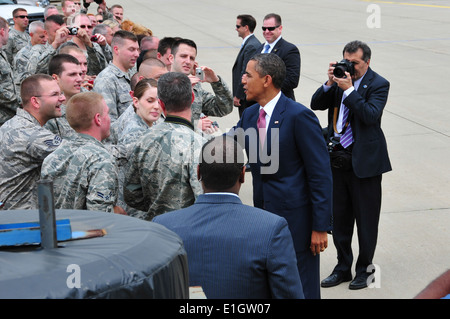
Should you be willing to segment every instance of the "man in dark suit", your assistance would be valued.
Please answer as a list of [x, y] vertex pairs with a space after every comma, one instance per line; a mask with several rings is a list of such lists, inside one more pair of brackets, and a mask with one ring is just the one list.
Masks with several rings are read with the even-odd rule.
[[349, 289], [359, 289], [367, 287], [370, 275], [368, 272], [375, 252], [381, 204], [381, 175], [391, 170], [386, 141], [381, 128], [381, 117], [386, 104], [390, 85], [388, 81], [370, 69], [371, 49], [362, 41], [353, 41], [344, 46], [343, 57], [354, 65], [354, 72], [345, 72], [345, 76], [341, 77], [334, 75], [336, 61], [329, 64], [328, 81], [318, 89], [312, 97], [311, 106], [312, 110], [328, 110], [328, 136], [333, 176], [333, 240], [337, 250], [338, 262], [331, 275], [322, 281], [322, 287], [333, 287], [343, 282], [352, 280], [351, 270], [353, 259], [351, 244], [355, 220], [357, 225], [359, 248], [359, 255], [356, 264], [356, 276], [349, 285]]
[[226, 136], [220, 136], [210, 140], [203, 146], [197, 171], [204, 192], [191, 207], [163, 214], [155, 218], [154, 222], [160, 223], [179, 235], [182, 239], [189, 258], [189, 272], [190, 286], [201, 286], [208, 299], [231, 299], [304, 298], [301, 281], [297, 270], [295, 254], [291, 235], [285, 219], [263, 210], [242, 204], [238, 194], [245, 177], [243, 150], [233, 138]]
[[262, 28], [264, 37], [266, 42], [260, 46], [258, 52], [263, 53], [273, 53], [281, 57], [285, 64], [286, 68], [286, 77], [282, 85], [281, 91], [288, 97], [295, 101], [294, 89], [299, 85], [301, 62], [300, 53], [297, 47], [293, 44], [283, 39], [281, 35], [283, 27], [281, 18], [278, 14], [270, 13], [265, 16], [263, 20], [263, 24]]
[[246, 67], [249, 60], [257, 51], [260, 47], [261, 43], [253, 33], [256, 26], [256, 20], [252, 15], [237, 15], [236, 29], [238, 36], [243, 39], [240, 50], [237, 57], [232, 70], [233, 94], [234, 106], [238, 107], [240, 118], [245, 108], [255, 103], [254, 101], [247, 101], [244, 92], [242, 82], [242, 77], [245, 72]]
[[319, 121], [311, 110], [287, 97], [280, 90], [286, 74], [286, 68], [281, 58], [274, 54], [257, 54], [249, 61], [243, 79], [244, 89], [248, 99], [254, 100], [258, 103], [246, 109], [236, 127], [227, 134], [234, 134], [240, 143], [244, 144], [250, 162], [253, 181], [253, 196], [254, 206], [265, 209], [285, 218], [288, 222], [296, 251], [300, 276], [306, 298], [320, 298], [320, 286], [319, 255], [327, 246], [327, 231], [331, 230], [332, 179], [329, 158]]

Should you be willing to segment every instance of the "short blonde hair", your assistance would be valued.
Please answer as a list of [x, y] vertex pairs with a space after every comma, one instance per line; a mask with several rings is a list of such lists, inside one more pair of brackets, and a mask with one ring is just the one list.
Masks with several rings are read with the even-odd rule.
[[92, 125], [92, 121], [97, 113], [103, 116], [103, 103], [104, 99], [102, 95], [98, 93], [94, 92], [84, 92], [73, 95], [69, 100], [67, 104], [66, 112], [66, 116], [67, 120], [72, 128], [77, 132], [89, 129]]

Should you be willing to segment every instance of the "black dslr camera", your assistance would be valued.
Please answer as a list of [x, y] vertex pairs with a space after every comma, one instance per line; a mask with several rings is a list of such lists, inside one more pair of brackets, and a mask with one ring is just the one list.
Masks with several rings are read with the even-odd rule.
[[342, 60], [336, 64], [332, 64], [334, 65], [332, 66], [336, 68], [333, 71], [334, 76], [338, 78], [345, 78], [345, 72], [347, 72], [351, 75], [354, 75], [355, 70], [354, 69], [354, 64], [348, 60], [346, 59], [344, 59]]

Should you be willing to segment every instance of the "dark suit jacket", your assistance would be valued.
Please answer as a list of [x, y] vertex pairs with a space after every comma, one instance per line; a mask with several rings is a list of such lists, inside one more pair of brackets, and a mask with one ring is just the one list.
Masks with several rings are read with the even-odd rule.
[[[360, 178], [373, 177], [392, 170], [388, 154], [386, 141], [381, 126], [381, 119], [383, 111], [387, 101], [390, 85], [388, 81], [369, 68], [361, 82], [357, 91], [353, 91], [343, 102], [349, 109], [349, 114], [354, 140], [352, 160], [353, 168], [355, 175]], [[333, 117], [334, 107], [337, 106], [339, 111], [343, 91], [335, 84], [325, 93], [322, 85], [312, 97], [311, 106], [313, 110], [328, 110], [328, 138], [333, 134]]]
[[258, 50], [261, 44], [259, 40], [254, 36], [256, 35], [251, 35], [244, 44], [240, 50], [237, 57], [232, 69], [233, 95], [242, 100], [246, 100], [246, 96], [244, 93], [243, 86], [241, 82], [242, 77], [245, 72], [247, 64], [251, 57], [257, 53], [260, 53], [256, 50]]
[[304, 298], [291, 236], [285, 219], [265, 211], [243, 204], [239, 198], [231, 194], [205, 194], [199, 196], [194, 205], [184, 209], [163, 214], [155, 217], [154, 222], [164, 225], [182, 238], [188, 257], [190, 286], [201, 286], [208, 299], [214, 299], [225, 298], [229, 299]]
[[[309, 250], [312, 230], [321, 231], [331, 231], [332, 197], [332, 181], [329, 157], [318, 119], [311, 110], [281, 94], [280, 98], [274, 109], [268, 128], [264, 153], [273, 158], [265, 165], [266, 160], [259, 155], [256, 161], [251, 157], [257, 144], [252, 138], [252, 132], [256, 131], [260, 105], [256, 104], [246, 109], [236, 127], [227, 134], [235, 134], [240, 143], [245, 142], [245, 148], [250, 162], [253, 181], [253, 194], [254, 206], [262, 208], [281, 216], [287, 220], [294, 240], [294, 245], [297, 252], [303, 252]], [[268, 174], [262, 173], [261, 169], [278, 166], [277, 171]], [[276, 141], [279, 141], [279, 149], [276, 148]], [[241, 129], [245, 134], [242, 138]], [[275, 158], [278, 152], [279, 158]]]
[[[284, 62], [286, 66], [286, 77], [283, 83], [282, 88], [282, 92], [288, 97], [295, 101], [294, 89], [298, 86], [300, 77], [301, 61], [300, 53], [297, 47], [293, 44], [281, 38], [276, 44], [271, 52], [281, 57]], [[262, 52], [264, 47], [264, 43], [258, 48], [258, 53]]]

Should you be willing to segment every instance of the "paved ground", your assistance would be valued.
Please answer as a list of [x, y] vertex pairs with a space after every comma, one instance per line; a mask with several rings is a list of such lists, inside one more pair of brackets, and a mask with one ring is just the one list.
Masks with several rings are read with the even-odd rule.
[[[301, 80], [296, 92], [297, 100], [308, 107], [313, 93], [325, 80], [328, 63], [341, 58], [343, 46], [349, 41], [357, 39], [367, 42], [372, 50], [371, 67], [390, 81], [391, 89], [388, 102], [383, 117], [383, 128], [387, 139], [393, 171], [383, 176], [383, 201], [378, 245], [374, 261], [381, 271], [380, 287], [351, 292], [346, 284], [322, 290], [322, 297], [327, 299], [340, 298], [348, 299], [367, 298], [407, 299], [413, 297], [432, 280], [450, 267], [450, 176], [447, 164], [450, 156], [450, 114], [449, 110], [450, 92], [447, 82], [450, 58], [450, 1], [397, 1], [326, 0], [314, 1], [282, 0], [275, 1], [259, 0], [214, 0], [181, 1], [177, 0], [107, 0], [107, 4], [120, 3], [125, 7], [125, 17], [149, 27], [158, 37], [179, 36], [193, 39], [199, 47], [198, 63], [211, 67], [231, 85], [231, 70], [241, 42], [235, 30], [236, 15], [244, 13], [252, 14], [259, 22], [255, 34], [262, 41], [261, 23], [264, 15], [270, 12], [279, 13], [283, 19], [283, 37], [299, 46], [302, 58]], [[322, 278], [326, 277], [334, 267], [336, 260], [333, 243], [322, 256]], [[217, 119], [222, 129], [230, 128], [239, 118], [236, 110], [229, 116]], [[244, 202], [251, 205], [251, 176], [247, 173], [247, 181], [241, 195]], [[322, 124], [326, 126], [325, 113], [318, 112], [318, 116]]]

